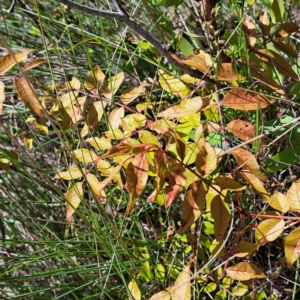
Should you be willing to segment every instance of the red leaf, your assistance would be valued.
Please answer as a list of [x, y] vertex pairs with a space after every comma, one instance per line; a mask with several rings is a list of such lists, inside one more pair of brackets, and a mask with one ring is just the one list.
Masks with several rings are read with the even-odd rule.
[[181, 163], [174, 163], [169, 169], [166, 173], [165, 175], [168, 185], [166, 188], [166, 201], [165, 206], [168, 208], [172, 203], [175, 199], [177, 195], [181, 192], [185, 185], [186, 179], [186, 175], [185, 170]]

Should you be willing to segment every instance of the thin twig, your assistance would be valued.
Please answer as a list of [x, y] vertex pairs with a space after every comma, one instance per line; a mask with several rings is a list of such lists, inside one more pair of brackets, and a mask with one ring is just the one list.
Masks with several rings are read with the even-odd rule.
[[209, 82], [214, 83], [214, 81], [197, 70], [193, 70], [177, 61], [160, 41], [152, 35], [146, 30], [141, 27], [135, 20], [127, 16], [122, 10], [115, 0], [113, 2], [116, 8], [119, 11], [115, 12], [109, 11], [92, 8], [79, 4], [69, 0], [56, 0], [56, 1], [69, 7], [80, 11], [89, 14], [105, 18], [110, 18], [115, 19], [120, 22], [126, 25], [137, 33], [154, 46], [160, 53], [163, 56], [168, 60], [168, 63], [179, 69], [183, 72], [193, 77], [204, 79]]

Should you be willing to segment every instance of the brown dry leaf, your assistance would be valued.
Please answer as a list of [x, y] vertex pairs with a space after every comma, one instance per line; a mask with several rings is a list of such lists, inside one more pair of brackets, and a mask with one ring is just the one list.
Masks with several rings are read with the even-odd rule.
[[97, 101], [93, 103], [89, 109], [87, 116], [87, 123], [89, 127], [95, 130], [102, 117], [104, 112], [104, 108], [106, 107], [107, 103], [108, 102], [99, 101]]
[[269, 219], [262, 221], [257, 227], [255, 233], [255, 239], [257, 246], [257, 248], [264, 245], [269, 242], [276, 240], [282, 233], [285, 225], [284, 220], [280, 219]]
[[241, 262], [231, 267], [226, 269], [227, 276], [235, 280], [242, 281], [244, 281], [256, 278], [264, 278], [266, 277], [262, 271], [255, 265], [253, 263], [245, 262]]
[[232, 63], [222, 63], [218, 65], [218, 68], [216, 74], [216, 80], [222, 81], [226, 81], [230, 82], [238, 80], [242, 80], [245, 78], [238, 74], [237, 74], [234, 67]]
[[256, 159], [253, 154], [249, 151], [245, 149], [241, 148], [237, 148], [239, 149], [236, 149], [231, 152], [234, 156], [239, 166], [241, 166], [243, 170], [247, 170], [252, 172], [256, 177], [261, 180], [265, 180], [265, 176], [260, 169], [260, 167]]
[[245, 190], [246, 186], [242, 186], [239, 182], [236, 181], [232, 178], [228, 176], [223, 175], [219, 175], [218, 177], [213, 180], [213, 185], [215, 185], [219, 186], [220, 190], [239, 191]]
[[117, 75], [113, 76], [107, 81], [102, 90], [103, 95], [107, 98], [111, 100], [120, 87], [123, 82], [125, 77], [124, 72], [119, 72]]
[[38, 58], [34, 59], [24, 66], [23, 70], [22, 71], [24, 72], [36, 67], [43, 63], [45, 63], [48, 61], [45, 59], [41, 58]]
[[242, 23], [242, 27], [246, 37], [246, 42], [249, 48], [251, 49], [255, 46], [257, 39], [257, 34], [256, 27], [251, 17], [247, 17]]
[[10, 54], [8, 54], [4, 56], [0, 59], [0, 75], [4, 75], [7, 72], [18, 63], [24, 61], [28, 59], [28, 54], [29, 54], [34, 50], [26, 50], [24, 51], [13, 52]]
[[73, 214], [79, 205], [83, 194], [82, 182], [77, 182], [73, 187], [68, 190], [65, 196], [66, 202], [66, 221], [69, 223], [71, 223], [71, 218]]
[[133, 101], [142, 94], [145, 90], [145, 84], [142, 83], [140, 86], [133, 89], [127, 89], [123, 91], [120, 98], [123, 104], [127, 104], [126, 105], [132, 102]]
[[97, 160], [98, 156], [94, 151], [85, 148], [82, 148], [72, 151], [73, 155], [81, 162], [86, 163], [91, 163]]
[[230, 108], [240, 110], [246, 111], [257, 110], [258, 106], [261, 109], [265, 108], [274, 103], [273, 99], [264, 95], [247, 90], [240, 88], [231, 88], [233, 89], [229, 90], [225, 96], [222, 104]]
[[159, 82], [162, 88], [168, 92], [169, 92], [180, 97], [182, 99], [186, 98], [188, 96], [189, 92], [188, 88], [186, 86], [180, 79], [173, 76], [160, 69], [158, 70], [159, 78]]
[[183, 100], [179, 105], [173, 105], [173, 106], [158, 114], [157, 117], [170, 118], [180, 118], [192, 115], [198, 112], [216, 105], [216, 103], [212, 101], [211, 101], [209, 97], [195, 97], [195, 98]]
[[31, 111], [41, 118], [45, 118], [45, 116], [41, 105], [37, 95], [31, 83], [27, 81], [27, 80], [23, 78], [15, 77], [14, 82], [15, 87], [19, 97]]
[[105, 78], [105, 75], [100, 68], [99, 65], [96, 65], [93, 70], [89, 72], [87, 77], [84, 83], [85, 88], [92, 93], [96, 95], [98, 94], [98, 91], [101, 86], [102, 85]]
[[205, 176], [210, 174], [216, 169], [218, 165], [218, 161], [217, 154], [214, 148], [207, 142], [199, 142], [198, 145], [198, 152], [197, 154], [195, 164], [196, 162], [196, 168], [200, 173], [201, 175]]
[[214, 220], [214, 227], [215, 237], [216, 241], [220, 241], [225, 233], [232, 216], [231, 215], [230, 209], [228, 204], [222, 200], [221, 200], [220, 196], [215, 196], [212, 201], [211, 204], [211, 214]]
[[251, 123], [241, 120], [234, 120], [229, 123], [228, 124], [226, 129], [228, 130], [240, 139], [244, 141], [247, 141], [255, 137], [255, 128]]
[[1, 80], [0, 83], [0, 116], [1, 116], [3, 109], [3, 104], [5, 100], [5, 86], [3, 82]]
[[165, 184], [165, 181], [164, 174], [167, 168], [167, 157], [165, 152], [160, 150], [154, 152], [154, 159], [156, 178], [156, 186], [154, 190], [150, 195], [147, 200], [153, 203], [156, 199], [158, 194], [162, 191]]
[[269, 38], [270, 32], [270, 20], [266, 9], [264, 9], [262, 13], [261, 13], [259, 18], [260, 24], [261, 30], [262, 28], [263, 39], [266, 40]]
[[168, 170], [166, 171], [165, 176], [168, 186], [166, 186], [166, 198], [165, 205], [167, 209], [172, 203], [175, 199], [176, 197], [182, 190], [185, 186], [186, 180], [186, 174], [185, 169], [182, 164], [183, 163], [174, 163], [174, 164], [170, 166]]
[[278, 39], [273, 39], [272, 41], [274, 45], [278, 50], [283, 51], [286, 55], [287, 53], [288, 57], [298, 58], [298, 54], [295, 50], [291, 45], [284, 41], [282, 41]]
[[203, 182], [202, 181], [198, 181], [191, 184], [190, 187], [185, 194], [184, 201], [182, 207], [183, 216], [183, 220], [177, 234], [181, 234], [187, 231], [196, 220], [198, 220], [201, 215], [203, 209], [205, 205], [205, 197], [207, 193], [207, 189]]
[[127, 190], [129, 194], [130, 198], [129, 202], [127, 206], [126, 213], [127, 217], [131, 212], [133, 207], [136, 200], [142, 193], [147, 183], [148, 177], [149, 164], [146, 155], [146, 151], [136, 155], [131, 161], [128, 165], [126, 171], [126, 178]]
[[295, 34], [299, 31], [299, 27], [297, 23], [293, 22], [286, 22], [288, 23], [283, 23], [278, 26], [276, 30], [275, 35], [276, 38], [281, 37], [287, 37], [291, 36]]
[[300, 213], [300, 180], [297, 181], [292, 183], [292, 185], [287, 192], [287, 198], [289, 202], [290, 206], [290, 211]]
[[184, 270], [180, 273], [175, 282], [173, 288], [171, 292], [172, 297], [171, 295], [172, 300], [191, 300], [192, 298], [191, 292], [190, 273], [190, 263], [189, 263]]
[[288, 267], [291, 268], [294, 262], [298, 259], [299, 259], [300, 247], [300, 227], [299, 227], [295, 229], [285, 238], [284, 245], [284, 247], [285, 255]]
[[61, 172], [58, 173], [53, 177], [57, 179], [72, 180], [78, 179], [82, 177], [85, 170], [83, 169], [75, 168], [71, 168], [67, 170], [69, 171]]
[[212, 64], [212, 60], [210, 55], [206, 53], [201, 52], [200, 54], [194, 55], [194, 54], [187, 56], [184, 60], [180, 60], [181, 63], [195, 68], [200, 71], [210, 76], [212, 75], [210, 68]]
[[250, 68], [251, 76], [255, 79], [259, 81], [263, 84], [270, 88], [276, 92], [282, 95], [285, 95], [285, 93], [281, 86], [274, 80], [269, 72], [261, 67], [259, 64], [254, 61], [250, 61]]
[[256, 57], [266, 64], [272, 68], [277, 70], [284, 75], [292, 78], [298, 81], [299, 79], [298, 75], [296, 74], [288, 62], [280, 55], [274, 51], [273, 50], [265, 49], [257, 49], [259, 50], [254, 50]]

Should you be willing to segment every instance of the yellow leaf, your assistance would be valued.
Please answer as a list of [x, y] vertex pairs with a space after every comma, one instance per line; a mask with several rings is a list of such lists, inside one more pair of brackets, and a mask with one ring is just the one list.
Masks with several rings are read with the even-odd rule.
[[26, 51], [14, 52], [6, 55], [0, 59], [0, 75], [2, 75], [6, 73], [7, 72], [18, 63], [23, 61], [27, 60], [28, 56], [28, 54], [32, 52], [34, 50], [24, 50]]
[[98, 91], [104, 81], [105, 75], [101, 70], [99, 66], [100, 65], [96, 65], [93, 70], [94, 71], [89, 72], [87, 77], [84, 83], [85, 88], [92, 93], [97, 95], [98, 93]]
[[233, 252], [233, 254], [237, 257], [245, 257], [249, 256], [258, 249], [257, 248], [254, 244], [246, 241], [242, 241], [238, 246], [236, 246]]
[[58, 179], [71, 180], [78, 179], [82, 177], [85, 170], [83, 169], [75, 168], [71, 168], [67, 170], [69, 171], [61, 172], [57, 173], [54, 178]]
[[140, 300], [141, 298], [141, 293], [137, 284], [135, 280], [133, 279], [129, 282], [128, 287], [128, 289], [130, 293], [129, 298], [129, 299], [134, 300]]
[[47, 135], [49, 134], [48, 128], [47, 123], [46, 125], [47, 120], [43, 118], [41, 119], [42, 118], [38, 118], [36, 121], [36, 127], [42, 131]]
[[145, 130], [140, 130], [138, 134], [139, 134], [139, 138], [142, 143], [146, 144], [150, 143], [154, 144], [159, 145], [159, 142], [156, 136], [149, 131]]
[[66, 200], [66, 221], [69, 223], [71, 223], [71, 218], [73, 214], [79, 205], [83, 194], [82, 183], [83, 182], [77, 182], [73, 187], [68, 190], [65, 196]]
[[76, 90], [76, 91], [80, 89], [81, 85], [81, 83], [79, 79], [78, 79], [74, 76], [73, 76], [71, 81], [67, 82], [66, 85], [66, 89], [68, 90], [72, 90], [72, 89]]
[[171, 292], [170, 292], [166, 290], [162, 290], [164, 291], [160, 291], [160, 292], [153, 295], [150, 299], [151, 300], [171, 300]]
[[201, 142], [199, 143], [198, 144], [198, 148], [199, 150], [196, 157], [196, 162], [195, 160], [197, 170], [199, 171], [201, 175], [208, 175], [212, 173], [217, 167], [218, 163], [217, 155], [214, 148], [207, 142]]
[[262, 195], [264, 199], [268, 198], [270, 196], [264, 187], [264, 185], [262, 181], [255, 175], [250, 171], [246, 170], [242, 171], [237, 173], [247, 181]]
[[262, 221], [257, 227], [255, 233], [255, 238], [257, 246], [258, 247], [262, 246], [269, 242], [276, 240], [282, 233], [283, 232], [285, 223], [282, 219], [269, 219]]
[[100, 150], [106, 150], [112, 147], [112, 146], [109, 140], [103, 137], [100, 138], [96, 137], [91, 137], [93, 138], [89, 138], [85, 141], [87, 142], [95, 148], [95, 149]]
[[169, 92], [180, 97], [182, 99], [186, 98], [188, 96], [189, 92], [188, 88], [186, 86], [180, 79], [168, 74], [162, 70], [158, 70], [159, 76], [159, 82], [162, 88], [168, 92]]
[[132, 89], [127, 89], [123, 91], [120, 98], [122, 102], [123, 103], [127, 105], [133, 101], [143, 93], [145, 89], [145, 84], [141, 84], [139, 87]]
[[184, 270], [180, 273], [175, 282], [172, 291], [171, 289], [172, 300], [188, 300], [192, 299], [191, 291], [190, 274], [190, 264], [188, 264]]
[[45, 118], [40, 101], [31, 83], [27, 81], [27, 80], [23, 78], [15, 77], [14, 84], [19, 97], [31, 111], [41, 118]]
[[0, 83], [0, 116], [1, 116], [3, 108], [3, 104], [5, 100], [5, 86], [3, 82], [1, 80]]
[[231, 267], [226, 269], [227, 276], [235, 280], [242, 281], [244, 281], [256, 278], [264, 278], [266, 277], [262, 271], [255, 265], [253, 263], [245, 262], [241, 262]]
[[271, 197], [265, 197], [265, 199], [268, 203], [270, 206], [279, 211], [285, 213], [289, 210], [290, 206], [290, 204], [286, 195], [280, 192], [276, 191], [275, 192]]
[[116, 129], [113, 129], [109, 131], [105, 131], [104, 133], [108, 139], [109, 138], [115, 140], [120, 140], [124, 138], [124, 133], [118, 128], [114, 128]]
[[92, 190], [92, 191], [98, 200], [100, 199], [100, 197], [106, 198], [106, 196], [104, 190], [100, 188], [100, 183], [96, 176], [90, 173], [89, 173], [85, 175], [88, 183]]
[[91, 150], [85, 148], [81, 148], [72, 152], [79, 161], [85, 163], [90, 163], [95, 161], [98, 157], [96, 153]]
[[[209, 250], [212, 255], [215, 255], [219, 250], [222, 246], [223, 245], [223, 241], [222, 240], [220, 241], [213, 240], [209, 247]], [[226, 252], [224, 248], [222, 248], [222, 249], [218, 254], [216, 257], [219, 258], [227, 254], [226, 253]]]
[[34, 137], [32, 133], [31, 132], [27, 132], [24, 137], [24, 145], [27, 147], [25, 148], [32, 149], [33, 145], [33, 137]]
[[122, 72], [121, 72], [116, 75], [111, 77], [104, 86], [102, 90], [103, 95], [107, 98], [111, 100], [113, 95], [115, 95], [115, 94], [121, 85], [125, 77], [124, 73]]
[[121, 118], [125, 117], [124, 116], [124, 108], [122, 107], [118, 108], [116, 108], [111, 111], [108, 118], [109, 122], [109, 125], [111, 129], [114, 129], [119, 127], [120, 125]]
[[145, 151], [141, 153], [136, 155], [128, 165], [126, 171], [126, 176], [127, 190], [129, 194], [130, 198], [129, 202], [127, 206], [126, 213], [127, 217], [129, 215], [133, 207], [136, 200], [142, 193], [147, 183], [149, 166]]
[[179, 118], [186, 117], [190, 115], [192, 115], [198, 112], [209, 108], [215, 105], [216, 105], [216, 103], [212, 101], [211, 102], [209, 97], [195, 97], [195, 98], [183, 100], [179, 105], [173, 105], [173, 106], [158, 114], [157, 117], [170, 118]]
[[300, 213], [300, 180], [297, 181], [292, 183], [292, 185], [287, 192], [287, 198], [289, 202], [290, 206], [290, 211]]
[[300, 253], [300, 227], [299, 227], [295, 229], [286, 237], [286, 238], [284, 242], [285, 257], [286, 257], [288, 267], [291, 268], [294, 262], [298, 259], [299, 259]]

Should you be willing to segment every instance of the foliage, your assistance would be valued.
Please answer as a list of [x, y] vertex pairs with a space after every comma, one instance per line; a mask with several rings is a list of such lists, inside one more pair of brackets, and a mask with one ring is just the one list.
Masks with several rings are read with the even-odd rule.
[[[103, 47], [107, 53], [104, 60], [116, 63], [114, 68], [107, 64], [107, 69], [94, 62], [94, 55], [82, 63], [89, 72], [67, 73], [64, 79], [55, 75], [53, 59], [32, 49], [15, 51], [9, 45], [8, 38], [1, 37], [1, 43], [6, 52], [0, 60], [0, 73], [4, 79], [0, 85], [0, 112], [5, 115], [8, 90], [24, 104], [18, 122], [22, 123], [22, 129], [4, 137], [14, 140], [31, 159], [34, 149], [41, 148], [47, 153], [45, 139], [56, 142], [55, 151], [62, 153], [66, 162], [64, 167], [54, 165], [50, 175], [33, 166], [28, 173], [19, 151], [4, 146], [0, 148], [0, 167], [2, 174], [14, 182], [20, 176], [31, 179], [52, 195], [65, 202], [65, 221], [59, 218], [59, 223], [65, 226], [64, 236], [60, 241], [71, 239], [75, 246], [73, 252], [64, 250], [62, 257], [78, 271], [80, 298], [93, 298], [84, 292], [85, 283], [100, 286], [94, 294], [111, 300], [115, 297], [133, 299], [191, 299], [213, 295], [214, 299], [237, 297], [264, 299], [262, 294], [265, 278], [273, 279], [266, 266], [258, 264], [256, 258], [265, 245], [283, 244], [284, 253], [279, 255], [283, 264], [292, 269], [297, 264], [300, 250], [299, 227], [300, 202], [299, 149], [299, 117], [295, 119], [299, 104], [292, 91], [299, 85], [298, 56], [291, 39], [299, 30], [297, 23], [284, 20], [283, 1], [277, 0], [269, 3], [254, 22], [256, 16], [243, 15], [243, 10], [251, 6], [251, 1], [236, 9], [238, 19], [235, 28], [226, 27], [222, 37], [213, 23], [222, 20], [219, 4], [209, 12], [202, 12], [205, 19], [204, 32], [208, 38], [210, 51], [195, 49], [194, 53], [183, 55], [171, 54], [177, 62], [201, 73], [201, 79], [182, 73], [164, 62], [148, 41], [136, 41], [116, 47], [117, 59], [108, 53], [110, 45], [98, 40], [95, 47]], [[98, 258], [90, 272], [94, 274], [90, 283], [87, 277], [88, 263], [76, 263], [76, 251], [81, 251], [69, 235], [69, 229], [85, 248], [77, 258], [81, 260], [85, 254]], [[147, 62], [150, 72], [141, 81], [139, 75], [134, 85], [125, 80], [132, 76], [141, 59]], [[198, 36], [190, 33], [182, 44], [184, 37], [175, 37], [172, 46], [183, 52], [182, 46], [191, 48]], [[73, 282], [77, 276], [72, 275], [70, 288], [62, 287], [62, 294], [57, 283], [53, 282], [58, 297], [74, 293], [77, 287]], [[154, 10], [179, 4], [183, 1], [160, 1], [146, 5]], [[33, 251], [40, 251], [41, 244], [53, 248], [47, 233]], [[38, 78], [38, 69], [44, 66], [53, 78]], [[280, 185], [280, 176], [290, 169], [293, 176]], [[152, 227], [149, 234], [142, 233], [140, 222]], [[120, 58], [125, 54], [134, 61], [130, 67]], [[115, 280], [123, 288], [118, 294], [113, 287]], [[112, 273], [107, 264], [115, 260], [116, 267]], [[287, 119], [281, 118], [281, 111], [286, 106]], [[77, 41], [79, 48], [90, 40], [83, 37], [84, 41]], [[8, 267], [3, 273], [8, 278], [13, 269]], [[29, 287], [22, 295], [34, 296]], [[274, 297], [273, 291], [265, 292], [265, 298]], [[58, 276], [54, 270], [46, 276]], [[8, 294], [14, 292], [15, 287], [11, 286]], [[71, 47], [64, 55], [76, 50]], [[49, 291], [44, 290], [39, 293], [49, 295]], [[39, 15], [44, 17], [44, 11], [39, 11]], [[38, 232], [45, 230], [39, 225]], [[99, 226], [99, 217], [104, 227]], [[154, 287], [149, 295], [149, 286]], [[95, 277], [97, 267], [101, 269]]]

